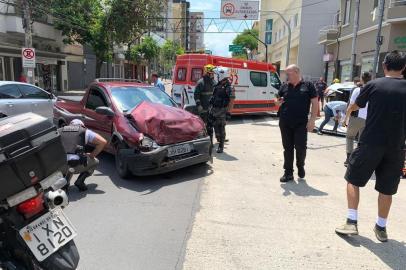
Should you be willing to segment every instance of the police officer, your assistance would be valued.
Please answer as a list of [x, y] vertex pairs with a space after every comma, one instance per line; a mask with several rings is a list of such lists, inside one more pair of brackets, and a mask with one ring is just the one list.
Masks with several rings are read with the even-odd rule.
[[[204, 67], [205, 74], [197, 83], [194, 94], [194, 98], [196, 103], [198, 114], [207, 126], [208, 122], [208, 112], [210, 104], [210, 100], [212, 96], [215, 83], [213, 79], [215, 74], [213, 72], [215, 67], [210, 64]], [[208, 128], [208, 132], [210, 132], [209, 130]]]
[[231, 84], [228, 77], [228, 68], [218, 67], [214, 69], [215, 76], [218, 82], [214, 88], [213, 95], [210, 101], [211, 107], [209, 113], [209, 118], [211, 115], [215, 123], [213, 123], [217, 140], [219, 141], [219, 145], [216, 153], [223, 153], [225, 138], [225, 129], [227, 113], [230, 102], [232, 90], [231, 88]]
[[[75, 182], [75, 186], [81, 191], [86, 191], [87, 188], [84, 182], [87, 177], [91, 176], [99, 163], [98, 159], [96, 157], [104, 148], [108, 142], [98, 134], [86, 128], [83, 122], [78, 119], [73, 119], [69, 125], [59, 129], [59, 133], [61, 134], [62, 143], [67, 154], [68, 166], [73, 169], [73, 174], [80, 174]], [[85, 146], [90, 144], [95, 147], [93, 151], [89, 153], [85, 153]]]

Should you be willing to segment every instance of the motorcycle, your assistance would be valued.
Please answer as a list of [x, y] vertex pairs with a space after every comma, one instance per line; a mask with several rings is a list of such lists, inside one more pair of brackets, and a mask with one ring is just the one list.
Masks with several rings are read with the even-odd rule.
[[36, 184], [36, 185], [14, 195], [9, 197], [0, 203], [0, 268], [7, 270], [21, 269], [24, 270], [38, 270], [42, 269], [63, 270], [71, 270], [76, 269], [79, 261], [79, 253], [73, 240], [77, 234], [76, 230], [70, 221], [63, 212], [63, 208], [67, 206], [69, 202], [67, 194], [62, 189], [67, 183], [61, 172], [57, 172]]

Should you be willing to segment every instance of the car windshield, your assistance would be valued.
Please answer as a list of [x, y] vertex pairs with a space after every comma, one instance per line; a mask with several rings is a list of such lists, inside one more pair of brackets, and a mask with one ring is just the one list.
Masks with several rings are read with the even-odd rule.
[[173, 107], [177, 106], [175, 102], [165, 93], [158, 88], [154, 87], [143, 87], [125, 86], [120, 87], [113, 87], [111, 91], [112, 91], [112, 96], [114, 101], [121, 111], [126, 112], [130, 111], [144, 101], [161, 104]]

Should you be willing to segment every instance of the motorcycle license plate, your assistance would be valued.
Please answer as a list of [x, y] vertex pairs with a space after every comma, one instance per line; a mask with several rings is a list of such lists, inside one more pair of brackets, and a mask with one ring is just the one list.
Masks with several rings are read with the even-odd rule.
[[182, 144], [184, 145], [180, 145], [171, 147], [168, 148], [168, 157], [171, 157], [184, 154], [189, 153], [192, 151], [192, 146], [189, 144]]
[[40, 262], [44, 260], [74, 238], [78, 234], [69, 219], [66, 217], [61, 208], [55, 208], [20, 230], [19, 232], [21, 236], [36, 258]]

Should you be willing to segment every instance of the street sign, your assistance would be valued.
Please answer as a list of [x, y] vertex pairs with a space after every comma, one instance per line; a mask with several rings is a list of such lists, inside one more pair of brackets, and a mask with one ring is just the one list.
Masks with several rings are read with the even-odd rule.
[[247, 20], [258, 20], [259, 16], [259, 1], [250, 1], [230, 0], [221, 0], [221, 13], [220, 18], [224, 19]]
[[239, 52], [243, 52], [243, 46], [241, 45], [229, 45], [229, 50], [230, 52], [234, 52], [238, 53]]
[[36, 61], [35, 58], [35, 49], [33, 48], [22, 48], [22, 56], [23, 68], [35, 68]]

